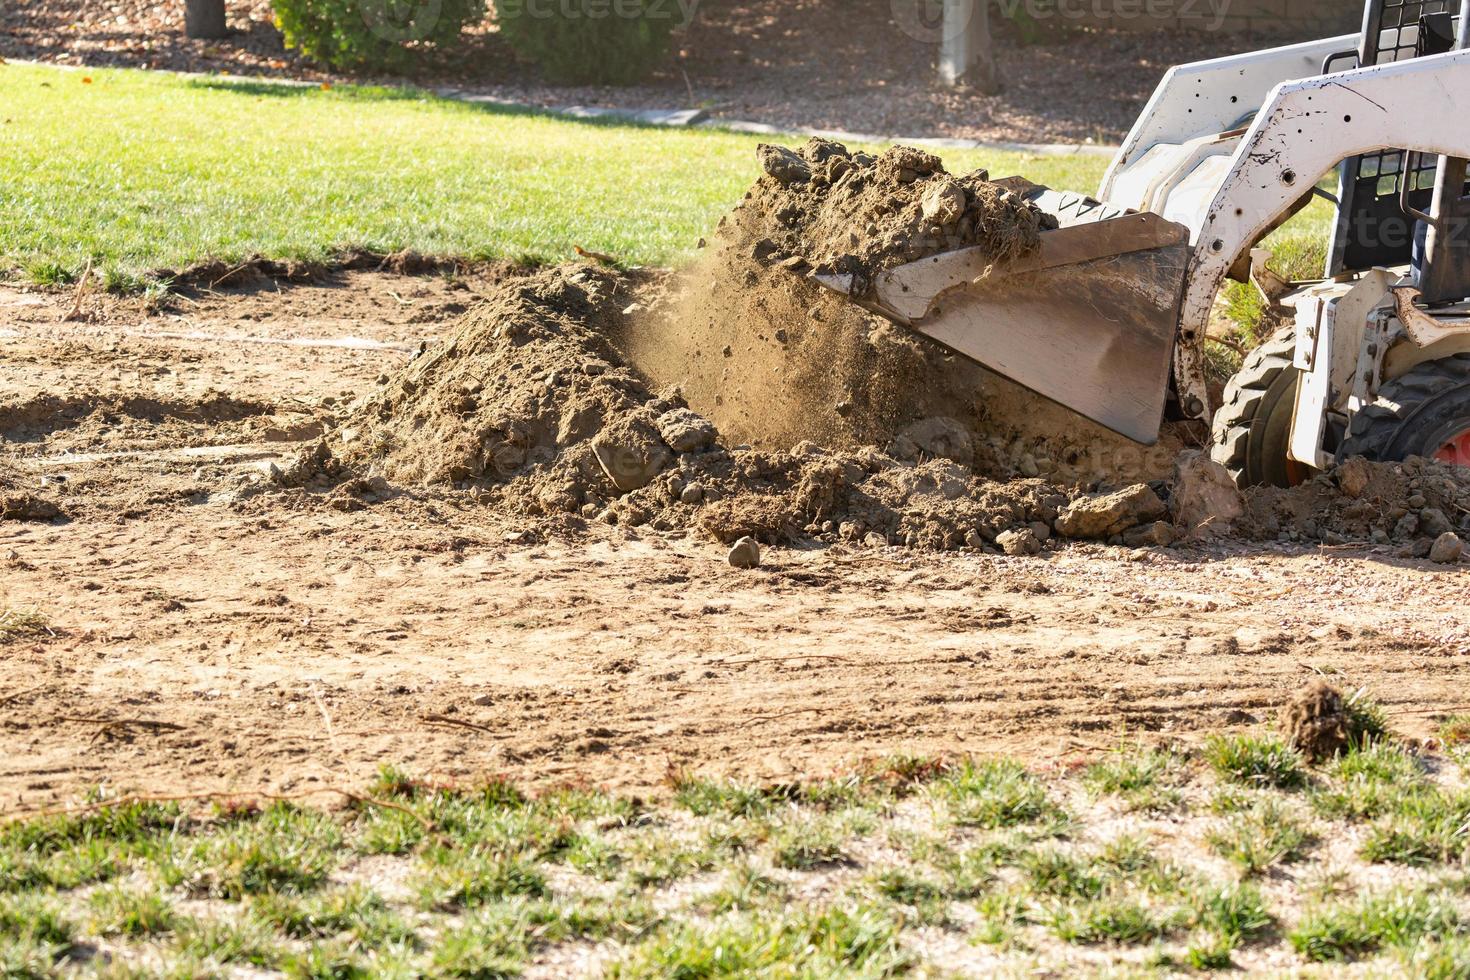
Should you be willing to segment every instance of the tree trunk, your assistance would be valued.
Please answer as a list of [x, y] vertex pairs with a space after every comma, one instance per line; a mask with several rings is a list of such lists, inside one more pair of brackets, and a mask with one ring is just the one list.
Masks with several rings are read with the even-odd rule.
[[185, 32], [188, 37], [205, 39], [220, 38], [226, 36], [225, 0], [185, 0]]
[[950, 86], [968, 85], [987, 93], [997, 92], [1001, 88], [995, 65], [988, 23], [988, 0], [944, 0], [944, 17], [939, 66], [941, 82]]

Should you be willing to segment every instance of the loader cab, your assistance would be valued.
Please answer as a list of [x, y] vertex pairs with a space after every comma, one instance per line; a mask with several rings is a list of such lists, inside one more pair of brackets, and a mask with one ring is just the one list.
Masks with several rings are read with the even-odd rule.
[[[1326, 274], [1330, 278], [1380, 267], [1408, 266], [1425, 305], [1435, 308], [1470, 296], [1470, 186], [1465, 159], [1431, 156], [1389, 148], [1345, 160], [1339, 167], [1338, 204]], [[1470, 47], [1470, 19], [1460, 15], [1463, 0], [1368, 0], [1358, 50], [1337, 52], [1324, 60], [1323, 73], [1394, 62]]]

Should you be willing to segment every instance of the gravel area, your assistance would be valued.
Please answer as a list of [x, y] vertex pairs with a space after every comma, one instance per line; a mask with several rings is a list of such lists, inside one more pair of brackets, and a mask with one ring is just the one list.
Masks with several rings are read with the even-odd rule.
[[[1006, 91], [994, 96], [937, 85], [934, 69], [937, 45], [912, 37], [893, 15], [895, 5], [864, 0], [797, 0], [777, 6], [743, 0], [705, 0], [669, 65], [643, 84], [624, 88], [553, 86], [540, 81], [532, 68], [517, 62], [492, 29], [480, 26], [456, 54], [438, 60], [413, 79], [374, 79], [441, 86], [539, 105], [657, 108], [704, 108], [717, 118], [750, 120], [785, 128], [836, 129], [893, 136], [925, 136], [1025, 142], [1117, 142], [1122, 136], [1169, 65], [1261, 46], [1263, 42], [1242, 36], [1181, 32], [1076, 31], [1052, 44], [1022, 45], [1005, 23], [997, 23], [995, 41]], [[0, 6], [0, 55], [62, 63], [286, 76], [318, 80], [343, 80], [284, 49], [266, 0], [230, 0], [230, 37], [209, 43], [183, 37], [181, 3], [150, 3], [139, 0], [25, 0]]]

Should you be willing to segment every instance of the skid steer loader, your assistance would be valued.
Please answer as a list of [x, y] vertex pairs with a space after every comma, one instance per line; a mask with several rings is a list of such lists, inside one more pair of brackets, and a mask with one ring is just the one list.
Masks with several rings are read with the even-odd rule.
[[[1367, 0], [1361, 33], [1178, 66], [1168, 71], [1114, 159], [1095, 197], [1056, 191], [1013, 177], [1003, 183], [1059, 219], [1036, 252], [1006, 265], [992, 266], [977, 247], [949, 251], [881, 273], [856, 296], [852, 280], [820, 276], [820, 283], [1139, 443], [1155, 442], [1167, 409], [1174, 418], [1213, 421], [1213, 455], [1247, 484], [1291, 485], [1351, 454], [1390, 461], [1417, 454], [1470, 466], [1470, 26], [1470, 0]], [[1203, 347], [1217, 296], [1227, 278], [1252, 282], [1294, 314], [1291, 325], [1250, 354], [1213, 413]], [[1324, 277], [1311, 283], [1284, 283], [1272, 271], [1261, 241], [1316, 196], [1331, 199], [1336, 215]], [[1336, 195], [1317, 186], [1337, 168]]]

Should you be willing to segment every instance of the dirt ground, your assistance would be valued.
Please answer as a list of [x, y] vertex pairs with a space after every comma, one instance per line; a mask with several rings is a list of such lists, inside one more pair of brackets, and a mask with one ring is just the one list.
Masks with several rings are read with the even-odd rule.
[[512, 524], [461, 492], [404, 491], [354, 511], [330, 494], [267, 493], [264, 469], [314, 439], [346, 399], [395, 366], [494, 283], [498, 269], [453, 276], [402, 276], [363, 269], [300, 285], [261, 279], [196, 291], [159, 313], [139, 301], [0, 288], [0, 476], [59, 504], [63, 520], [0, 522], [0, 609], [40, 612], [50, 631], [0, 645], [0, 809], [26, 811], [97, 785], [146, 791], [295, 789], [354, 783], [386, 763], [456, 778], [495, 772], [534, 782], [582, 781], [656, 793], [671, 768], [772, 780], [825, 771], [857, 758], [895, 752], [1016, 753], [1035, 765], [1072, 763], [1132, 735], [1206, 733], [1267, 722], [1292, 691], [1319, 674], [1382, 700], [1406, 735], [1427, 734], [1434, 713], [1467, 708], [1470, 638], [1463, 573], [1361, 547], [1226, 544], [1140, 551], [1073, 543], [1032, 558], [837, 545], [811, 550], [768, 548], [761, 569], [731, 569], [720, 545], [681, 533], [590, 525], [580, 534], [547, 536], [532, 523]]

